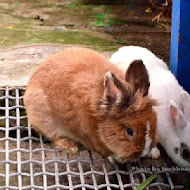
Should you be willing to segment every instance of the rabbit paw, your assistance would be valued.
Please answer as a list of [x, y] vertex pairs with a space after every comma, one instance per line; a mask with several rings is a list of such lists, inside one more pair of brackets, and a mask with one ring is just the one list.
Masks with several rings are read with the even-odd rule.
[[157, 159], [160, 155], [160, 151], [157, 147], [153, 147], [155, 148], [152, 148], [148, 156], [152, 158], [153, 159]]
[[68, 151], [71, 153], [76, 153], [78, 151], [78, 147], [74, 141], [70, 139], [66, 138], [62, 137], [64, 138], [59, 138], [55, 140], [55, 142], [56, 148], [60, 148]]

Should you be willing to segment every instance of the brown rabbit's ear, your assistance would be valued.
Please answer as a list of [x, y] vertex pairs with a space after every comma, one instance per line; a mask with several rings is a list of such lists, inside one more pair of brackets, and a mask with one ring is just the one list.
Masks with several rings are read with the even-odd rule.
[[121, 102], [122, 93], [120, 89], [119, 91], [118, 85], [121, 85], [119, 79], [117, 79], [115, 75], [112, 73], [108, 71], [105, 75], [104, 80], [104, 95], [103, 99], [106, 100], [107, 103], [106, 104], [112, 105], [113, 103], [117, 103]]
[[142, 91], [144, 96], [148, 95], [149, 86], [150, 86], [149, 76], [146, 68], [142, 61], [143, 60], [134, 60], [130, 65], [127, 71], [126, 70], [126, 75], [125, 77], [126, 81], [130, 83], [133, 86], [135, 91], [139, 90], [138, 89]]

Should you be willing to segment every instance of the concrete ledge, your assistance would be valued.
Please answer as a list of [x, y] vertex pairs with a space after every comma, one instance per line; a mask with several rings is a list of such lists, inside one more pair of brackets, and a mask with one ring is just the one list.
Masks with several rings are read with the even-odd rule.
[[[19, 47], [14, 47], [0, 52], [0, 87], [9, 86], [13, 87], [14, 86], [26, 86], [28, 83], [29, 79], [31, 76], [35, 71], [38, 65], [48, 57], [53, 54], [57, 53], [65, 48], [72, 47], [70, 46], [57, 45], [45, 44], [39, 44], [37, 45], [28, 45]], [[112, 53], [111, 52], [103, 53], [107, 56], [108, 56]]]

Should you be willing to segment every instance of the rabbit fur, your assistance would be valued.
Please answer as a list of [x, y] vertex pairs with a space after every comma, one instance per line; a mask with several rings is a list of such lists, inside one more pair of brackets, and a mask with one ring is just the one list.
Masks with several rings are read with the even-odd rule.
[[[111, 160], [116, 160], [120, 162], [132, 161], [136, 160], [141, 156], [147, 155], [151, 148], [156, 146], [157, 141], [156, 136], [156, 123], [157, 117], [153, 107], [155, 101], [148, 96], [149, 81], [147, 70], [141, 61], [135, 61], [127, 71], [125, 76], [122, 70], [110, 63], [106, 57], [90, 49], [72, 47], [74, 48], [67, 48], [63, 51], [52, 56], [41, 64], [31, 78], [27, 87], [24, 97], [24, 101], [30, 122], [35, 129], [44, 135], [55, 143], [57, 147], [73, 152], [78, 151], [78, 144], [81, 144], [90, 150], [96, 151]], [[137, 71], [144, 72], [142, 75]]]
[[190, 97], [188, 93], [180, 86], [178, 82], [167, 66], [162, 60], [155, 56], [152, 52], [145, 48], [137, 46], [127, 46], [121, 48], [111, 56], [110, 61], [115, 64], [125, 72], [132, 62], [135, 60], [141, 59], [146, 67], [148, 71], [150, 79], [150, 83], [149, 94], [159, 102], [159, 106], [154, 106], [158, 116], [157, 123], [157, 134], [160, 142], [165, 149], [167, 153], [172, 159], [176, 164], [182, 167], [190, 167]]

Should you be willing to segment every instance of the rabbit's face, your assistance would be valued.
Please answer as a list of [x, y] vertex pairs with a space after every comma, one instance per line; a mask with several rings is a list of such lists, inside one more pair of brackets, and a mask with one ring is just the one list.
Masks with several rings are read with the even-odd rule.
[[174, 133], [172, 138], [174, 138], [173, 142], [168, 142], [168, 148], [166, 149], [170, 149], [168, 152], [173, 155], [172, 157], [174, 161], [177, 164], [182, 167], [190, 167], [190, 98], [189, 94], [185, 91], [182, 91], [180, 95], [180, 106], [178, 107], [175, 103], [174, 101], [170, 101], [170, 113], [172, 124], [173, 133]]
[[146, 156], [149, 152], [151, 147], [156, 145], [156, 125], [157, 119], [156, 114], [152, 108], [155, 104], [154, 100], [150, 99], [147, 95], [148, 94], [149, 82], [148, 75], [144, 66], [141, 61], [134, 61], [126, 72], [126, 81], [122, 81], [117, 78], [114, 74], [109, 72], [105, 75], [104, 86], [105, 88], [103, 98], [101, 101], [100, 107], [102, 115], [102, 121], [99, 127], [99, 131], [100, 139], [111, 152], [113, 157], [120, 162], [133, 161], [137, 160], [141, 156]]
[[128, 161], [136, 161], [140, 156], [144, 157], [149, 153], [150, 149], [156, 145], [156, 138], [155, 140], [156, 132], [156, 116], [155, 112], [150, 108], [152, 107], [147, 107], [142, 110], [136, 111], [132, 113], [132, 110], [126, 110], [125, 114], [119, 114], [119, 107], [117, 113], [110, 113], [102, 124], [99, 132], [101, 139], [112, 153], [114, 158], [118, 161], [122, 163]]

